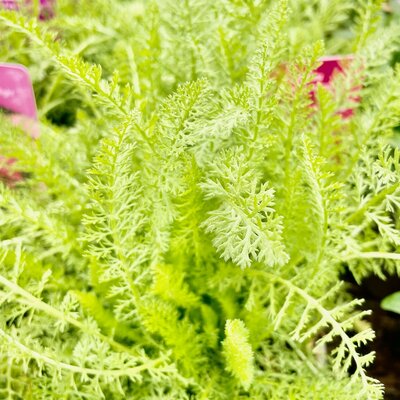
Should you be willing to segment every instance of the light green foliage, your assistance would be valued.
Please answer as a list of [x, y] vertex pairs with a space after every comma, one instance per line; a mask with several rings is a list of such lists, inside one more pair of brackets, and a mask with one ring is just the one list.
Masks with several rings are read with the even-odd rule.
[[400, 314], [400, 292], [395, 292], [390, 295], [386, 296], [382, 301], [381, 303], [381, 307], [385, 310], [395, 312], [399, 314]]
[[282, 226], [281, 218], [275, 216], [274, 201], [274, 189], [269, 189], [267, 183], [263, 183], [259, 190], [257, 179], [244, 156], [239, 153], [243, 149], [237, 148], [234, 152], [222, 153], [221, 160], [215, 160], [211, 168], [211, 176], [216, 176], [215, 180], [211, 178], [202, 185], [206, 199], [213, 198], [220, 200], [221, 204], [217, 209], [209, 212], [209, 217], [204, 224], [206, 232], [215, 233], [213, 244], [226, 261], [230, 259], [242, 267], [250, 266], [253, 261], [259, 261], [270, 266], [285, 264], [288, 260], [281, 238]]
[[242, 320], [227, 320], [225, 327], [225, 338], [222, 344], [225, 357], [226, 358], [227, 368], [238, 380], [247, 391], [254, 379], [253, 352], [251, 347], [248, 342], [249, 333]]
[[[10, 123], [7, 115], [0, 115], [0, 155], [18, 159], [10, 168], [24, 172], [25, 178], [13, 186], [0, 183], [0, 398], [18, 400], [56, 399], [203, 400], [251, 399], [256, 400], [381, 400], [383, 385], [368, 376], [367, 368], [375, 356], [364, 352], [363, 345], [374, 338], [372, 329], [358, 330], [367, 311], [360, 311], [361, 300], [351, 299], [339, 277], [347, 270], [358, 280], [371, 274], [399, 273], [400, 154], [394, 133], [400, 119], [400, 70], [391, 62], [399, 43], [397, 22], [385, 20], [379, 1], [349, 0], [167, 0], [134, 1], [58, 0], [57, 17], [44, 23], [13, 12], [0, 11], [0, 59], [27, 64], [34, 82], [41, 121], [41, 138], [34, 140]], [[346, 74], [335, 77], [334, 90], [319, 85], [315, 88], [316, 104], [312, 105], [309, 93], [321, 55], [354, 53]], [[353, 106], [355, 116], [344, 120], [337, 112]], [[348, 98], [360, 86], [360, 104]]]

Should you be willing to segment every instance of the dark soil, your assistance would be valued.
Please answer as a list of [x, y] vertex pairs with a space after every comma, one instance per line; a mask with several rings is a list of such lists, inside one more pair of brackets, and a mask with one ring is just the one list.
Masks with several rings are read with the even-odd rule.
[[368, 318], [376, 334], [376, 338], [372, 344], [368, 347], [367, 351], [375, 351], [376, 357], [374, 364], [369, 369], [369, 375], [374, 377], [381, 381], [385, 386], [385, 400], [400, 400], [400, 315], [395, 313], [385, 311], [381, 309], [380, 304], [381, 300], [386, 296], [392, 293], [400, 290], [400, 279], [396, 277], [388, 277], [385, 281], [372, 277], [364, 280], [362, 284], [358, 286], [353, 283], [351, 285], [351, 291], [355, 296], [366, 300], [362, 308], [372, 310], [372, 315]]

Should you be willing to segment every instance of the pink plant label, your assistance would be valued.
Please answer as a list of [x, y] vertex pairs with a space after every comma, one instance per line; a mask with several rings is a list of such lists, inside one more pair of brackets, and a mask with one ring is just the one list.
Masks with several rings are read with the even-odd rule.
[[3, 7], [7, 9], [11, 9], [13, 10], [18, 9], [18, 5], [16, 1], [14, 0], [2, 0], [1, 4], [2, 4]]
[[[315, 84], [320, 83], [327, 88], [331, 88], [334, 77], [338, 74], [342, 74], [346, 73], [346, 70], [354, 58], [351, 56], [332, 56], [321, 58], [321, 65], [314, 70], [316, 77], [313, 83]], [[354, 114], [354, 108], [347, 108], [349, 109], [340, 110], [338, 113], [345, 119], [351, 118]], [[360, 101], [360, 97], [356, 95], [348, 96], [352, 102], [359, 103]], [[311, 91], [311, 96], [314, 103], [315, 103], [315, 92]], [[351, 92], [358, 92], [360, 89], [360, 87], [355, 87]]]
[[39, 137], [39, 128], [36, 104], [35, 97], [32, 84], [28, 70], [24, 66], [17, 64], [0, 64], [0, 108], [11, 114], [10, 119], [14, 125], [19, 126], [27, 132], [34, 138]]
[[326, 86], [329, 86], [332, 80], [336, 73], [344, 73], [346, 68], [353, 59], [353, 56], [332, 56], [330, 57], [324, 57], [320, 59], [321, 64], [314, 72], [317, 74], [316, 81], [321, 83]]
[[[43, 20], [48, 19], [54, 16], [54, 6], [55, 0], [39, 0], [39, 19]], [[7, 9], [14, 10], [19, 10], [21, 6], [26, 8], [31, 9], [33, 4], [33, 0], [0, 0], [0, 5]]]
[[[24, 66], [16, 64], [0, 64], [0, 107], [11, 113], [10, 119], [13, 124], [19, 126], [27, 132], [34, 138], [39, 137], [39, 125], [37, 115], [37, 111], [34, 93], [32, 84], [28, 70]], [[22, 174], [19, 172], [10, 172], [6, 165], [13, 165], [16, 159], [5, 159], [1, 156], [0, 159], [4, 166], [0, 168], [0, 176], [11, 185], [16, 182], [22, 179]]]
[[16, 64], [0, 64], [0, 106], [14, 113], [22, 115], [33, 120], [37, 120], [37, 112], [35, 98], [31, 80], [28, 70], [24, 66]]

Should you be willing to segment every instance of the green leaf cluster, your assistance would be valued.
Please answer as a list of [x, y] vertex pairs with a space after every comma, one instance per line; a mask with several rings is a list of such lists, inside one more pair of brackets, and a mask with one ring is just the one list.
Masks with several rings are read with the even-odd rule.
[[[0, 155], [18, 160], [9, 168], [24, 172], [24, 179], [12, 186], [0, 184], [0, 398], [28, 400], [47, 399], [172, 399], [370, 400], [383, 397], [383, 386], [366, 372], [375, 355], [362, 349], [375, 335], [362, 321], [368, 312], [360, 310], [361, 300], [351, 298], [340, 278], [348, 270], [359, 281], [369, 275], [399, 274], [400, 155], [395, 131], [400, 119], [400, 69], [392, 62], [399, 45], [398, 24], [384, 16], [379, 0], [151, 0], [147, 1], [59, 0], [56, 18], [43, 23], [16, 12], [0, 11], [0, 59], [27, 65], [33, 78], [41, 122], [41, 137], [35, 141], [10, 122], [6, 115], [0, 115]], [[310, 95], [320, 57], [335, 53], [354, 54], [346, 74], [336, 75], [332, 88], [315, 85], [315, 105]], [[339, 111], [354, 108], [353, 118], [341, 118]], [[353, 102], [352, 93], [359, 88], [360, 103]]]

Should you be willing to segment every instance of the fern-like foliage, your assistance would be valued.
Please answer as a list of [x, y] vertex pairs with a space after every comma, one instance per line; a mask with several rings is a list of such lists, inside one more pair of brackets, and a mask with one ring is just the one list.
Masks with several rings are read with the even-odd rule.
[[[400, 79], [391, 59], [398, 47], [398, 23], [387, 23], [380, 10], [380, 1], [324, 0], [275, 1], [209, 0], [150, 1], [58, 0], [56, 18], [43, 23], [16, 12], [0, 10], [0, 57], [5, 61], [25, 63], [31, 71], [39, 108], [41, 135], [36, 141], [12, 124], [7, 113], [0, 115], [0, 156], [16, 160], [2, 165], [23, 175], [22, 181], [0, 183], [0, 399], [164, 399], [274, 399], [373, 400], [382, 398], [383, 386], [367, 374], [374, 355], [362, 349], [375, 335], [365, 324], [361, 300], [351, 298], [339, 278], [346, 267], [358, 281], [369, 275], [399, 274], [400, 155], [395, 130], [399, 122]], [[322, 55], [352, 52], [352, 60], [328, 87], [315, 83], [315, 70]], [[353, 108], [353, 118], [342, 118], [341, 112]]]
[[253, 354], [251, 347], [248, 343], [248, 331], [242, 321], [238, 320], [227, 320], [225, 328], [225, 333], [226, 337], [223, 342], [223, 347], [227, 361], [227, 367], [240, 382], [246, 390], [248, 389], [253, 381], [254, 377]]
[[224, 260], [231, 260], [242, 267], [250, 266], [252, 262], [259, 261], [271, 266], [276, 265], [282, 265], [287, 262], [288, 256], [285, 251], [281, 236], [282, 228], [281, 217], [275, 216], [274, 201], [274, 190], [268, 188], [268, 184], [264, 183], [258, 188], [257, 178], [249, 167], [239, 148], [231, 152], [222, 153], [221, 160], [216, 160], [212, 168], [212, 174], [215, 178], [209, 178], [202, 186], [207, 199], [216, 198], [222, 202], [216, 210], [209, 211], [209, 217], [204, 224], [206, 232], [215, 233], [213, 243], [217, 250], [221, 251]]

